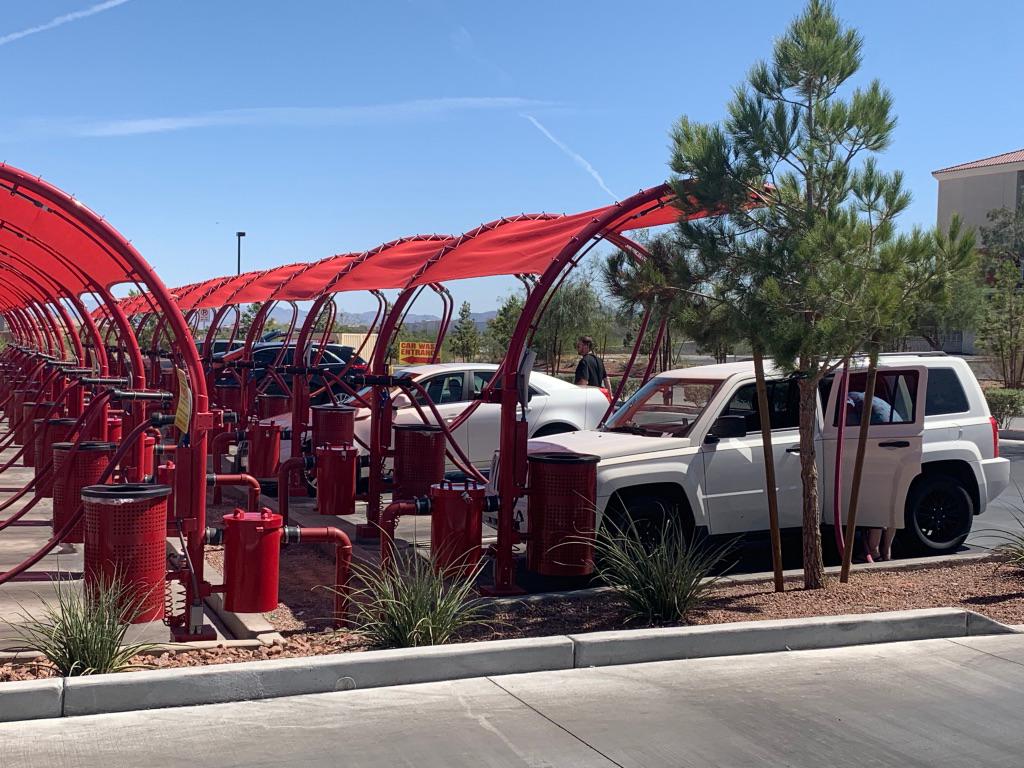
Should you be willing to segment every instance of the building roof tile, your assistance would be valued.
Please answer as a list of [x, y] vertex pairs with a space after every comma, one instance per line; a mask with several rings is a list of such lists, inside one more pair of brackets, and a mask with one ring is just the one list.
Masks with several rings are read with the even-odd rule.
[[933, 172], [937, 174], [947, 172], [965, 170], [996, 166], [1020, 162], [1024, 162], [1024, 148], [1017, 150], [961, 164], [940, 169]]

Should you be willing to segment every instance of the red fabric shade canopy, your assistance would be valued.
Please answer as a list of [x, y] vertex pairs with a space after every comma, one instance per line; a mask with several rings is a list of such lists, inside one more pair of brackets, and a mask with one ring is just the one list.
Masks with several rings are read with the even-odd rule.
[[[596, 218], [612, 214], [619, 204], [575, 214], [532, 214], [500, 219], [456, 237], [441, 235], [420, 235], [393, 241], [366, 252], [337, 255], [312, 263], [293, 264], [264, 271], [208, 281], [190, 289], [175, 291], [182, 310], [275, 300], [309, 301], [325, 293], [364, 290], [401, 289], [454, 280], [517, 274], [542, 274], [562, 248]], [[651, 190], [657, 197], [641, 210], [628, 211], [605, 230], [607, 235], [674, 223], [682, 216], [668, 184]], [[694, 209], [687, 218], [699, 218], [716, 212]]]

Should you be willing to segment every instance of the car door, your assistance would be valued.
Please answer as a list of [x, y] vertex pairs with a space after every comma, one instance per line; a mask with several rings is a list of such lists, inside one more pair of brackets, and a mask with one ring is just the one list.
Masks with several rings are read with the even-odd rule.
[[[879, 367], [877, 375], [857, 511], [857, 525], [869, 527], [903, 527], [903, 513], [906, 496], [912, 481], [921, 471], [927, 369], [922, 366], [901, 366], [897, 368]], [[845, 524], [848, 512], [854, 466], [864, 402], [866, 371], [850, 373], [846, 406], [847, 419], [844, 430], [841, 483], [843, 503], [840, 520]], [[827, 523], [834, 522], [833, 501], [838, 439], [840, 377], [836, 375], [825, 416], [822, 483], [823, 520]]]
[[[446, 426], [450, 426], [466, 407], [469, 401], [465, 370], [455, 370], [435, 374], [424, 378], [420, 382], [434, 404]], [[412, 406], [399, 408], [395, 415], [394, 424], [408, 424], [423, 423], [416, 408]], [[453, 436], [462, 449], [466, 450], [468, 443], [468, 430], [465, 423], [453, 431]], [[418, 392], [415, 399], [431, 424], [436, 424], [437, 420], [428, 406], [427, 398]]]
[[[494, 451], [498, 448], [500, 437], [501, 406], [497, 403], [480, 402], [467, 420], [469, 447], [469, 456], [476, 466], [488, 466]], [[495, 374], [494, 370], [477, 370], [468, 372], [472, 389], [472, 397], [476, 399]]]
[[[705, 499], [710, 520], [711, 532], [715, 534], [765, 530], [769, 528], [767, 497], [765, 493], [765, 464], [756, 387], [752, 381], [737, 386], [718, 415], [741, 416], [746, 420], [747, 433], [744, 437], [724, 438], [717, 443], [705, 444], [702, 449], [705, 473]], [[777, 487], [780, 527], [799, 527], [802, 523], [802, 493], [799, 448], [799, 389], [796, 379], [767, 381], [773, 452]]]

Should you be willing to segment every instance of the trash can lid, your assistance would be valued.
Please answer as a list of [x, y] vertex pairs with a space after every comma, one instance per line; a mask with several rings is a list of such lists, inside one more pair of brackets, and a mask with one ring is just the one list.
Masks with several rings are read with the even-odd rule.
[[438, 432], [442, 431], [440, 426], [436, 425], [422, 424], [403, 424], [401, 425], [394, 425], [393, 429], [396, 431], [411, 431], [434, 432]]
[[171, 486], [167, 485], [136, 483], [126, 483], [128, 484], [96, 485], [84, 487], [81, 492], [81, 498], [98, 501], [109, 501], [121, 499], [135, 500], [166, 497], [172, 492]]
[[[96, 441], [82, 441], [78, 447], [78, 451], [112, 451], [116, 449], [117, 444], [112, 442]], [[70, 451], [74, 445], [72, 442], [57, 442], [52, 445], [53, 450]]]

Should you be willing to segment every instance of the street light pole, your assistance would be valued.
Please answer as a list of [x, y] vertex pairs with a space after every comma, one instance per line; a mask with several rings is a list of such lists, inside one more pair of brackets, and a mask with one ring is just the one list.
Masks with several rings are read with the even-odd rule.
[[236, 231], [237, 247], [237, 270], [236, 274], [240, 275], [241, 269], [241, 239], [247, 234], [243, 231]]

